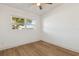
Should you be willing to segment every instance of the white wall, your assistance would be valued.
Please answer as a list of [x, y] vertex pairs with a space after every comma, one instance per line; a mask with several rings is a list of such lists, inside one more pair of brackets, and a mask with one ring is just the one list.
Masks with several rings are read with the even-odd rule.
[[43, 25], [44, 29], [43, 27], [44, 35], [44, 39], [43, 40], [53, 44], [55, 44], [62, 47], [69, 49], [74, 51], [79, 52], [79, 4], [62, 4], [62, 5], [52, 10], [52, 12], [50, 12], [46, 15], [43, 17], [43, 21], [44, 19], [43, 23], [44, 23]]
[[[40, 36], [40, 20], [39, 16], [36, 15], [27, 11], [24, 11], [10, 7], [2, 5], [0, 5], [0, 50], [1, 50], [14, 47], [19, 45], [26, 44], [31, 42], [38, 41]], [[31, 19], [36, 21], [36, 26], [35, 24], [36, 28], [33, 30], [26, 30], [28, 29], [20, 30], [13, 30], [11, 26], [11, 16], [15, 16], [27, 18], [31, 18]]]

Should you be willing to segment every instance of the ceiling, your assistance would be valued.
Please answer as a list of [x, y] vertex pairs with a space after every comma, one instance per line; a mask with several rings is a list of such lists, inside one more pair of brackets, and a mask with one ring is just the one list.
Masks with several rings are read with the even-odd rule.
[[60, 3], [47, 4], [41, 3], [41, 4], [43, 8], [41, 11], [38, 6], [34, 3], [3, 3], [3, 5], [7, 5], [7, 6], [16, 8], [20, 9], [24, 11], [29, 11], [38, 15], [42, 15], [54, 9], [55, 7], [60, 5]]

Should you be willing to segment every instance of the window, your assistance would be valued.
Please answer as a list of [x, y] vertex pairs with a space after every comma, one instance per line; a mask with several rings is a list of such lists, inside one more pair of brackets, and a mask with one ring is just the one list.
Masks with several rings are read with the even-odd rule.
[[29, 19], [22, 18], [16, 17], [12, 17], [12, 29], [33, 29], [34, 27], [35, 22], [33, 20]]
[[29, 29], [33, 29], [35, 24], [35, 21], [30, 19], [26, 19], [26, 28]]

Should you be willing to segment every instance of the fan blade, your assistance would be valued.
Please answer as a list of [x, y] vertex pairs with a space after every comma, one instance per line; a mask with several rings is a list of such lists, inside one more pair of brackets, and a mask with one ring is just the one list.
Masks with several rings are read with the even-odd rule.
[[40, 10], [42, 9], [42, 6], [39, 6]]
[[48, 4], [54, 4], [52, 3], [45, 3]]

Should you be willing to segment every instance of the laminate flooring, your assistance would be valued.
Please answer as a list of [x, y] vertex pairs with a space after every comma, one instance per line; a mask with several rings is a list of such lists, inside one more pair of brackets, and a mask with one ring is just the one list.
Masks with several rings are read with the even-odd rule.
[[29, 44], [22, 45], [14, 48], [6, 49], [7, 50], [0, 51], [0, 56], [79, 56], [79, 53], [71, 51], [72, 50], [68, 50], [57, 46], [53, 44], [48, 43], [43, 41], [36, 41], [38, 42], [34, 42]]

